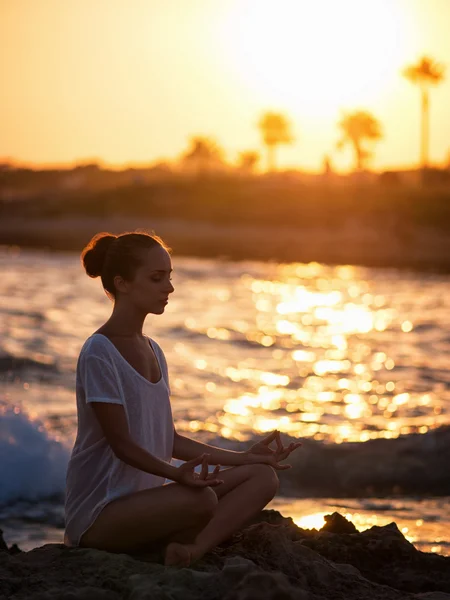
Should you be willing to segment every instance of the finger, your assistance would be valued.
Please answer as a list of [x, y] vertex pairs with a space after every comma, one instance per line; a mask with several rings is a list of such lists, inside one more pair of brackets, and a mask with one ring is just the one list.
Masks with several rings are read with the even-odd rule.
[[297, 443], [291, 442], [288, 447], [277, 450], [276, 455], [278, 461], [283, 460], [289, 456], [294, 450], [301, 446], [302, 446], [302, 442], [295, 442]]
[[192, 481], [187, 485], [190, 485], [192, 487], [206, 487], [210, 486], [210, 482], [206, 480], [201, 479], [197, 479]]
[[203, 457], [209, 457], [209, 455], [205, 454], [203, 454], [190, 460], [185, 462], [184, 464], [187, 465], [192, 466], [196, 466], [203, 462]]
[[208, 474], [208, 463], [206, 458], [204, 455], [202, 462], [201, 470], [200, 474], [200, 478], [205, 480]]
[[285, 446], [281, 452], [279, 452], [279, 457], [281, 457], [285, 458], [289, 455], [291, 451], [290, 446]]
[[274, 465], [274, 468], [277, 470], [286, 470], [292, 468], [292, 465], [286, 464], [280, 464], [278, 463]]
[[199, 479], [194, 482], [193, 483], [194, 486], [201, 487], [215, 487], [225, 482], [223, 480], [215, 479], [211, 479], [205, 480]]
[[278, 430], [274, 430], [271, 434], [262, 440], [261, 443], [265, 445], [268, 445], [275, 440], [278, 434]]
[[277, 448], [277, 452], [283, 451], [284, 449], [281, 439], [280, 434], [280, 432], [276, 431], [277, 435], [275, 439], [276, 440]]
[[208, 480], [208, 485], [213, 487], [216, 486], [220, 485], [224, 483], [224, 481], [219, 479], [214, 479], [209, 481]]
[[211, 480], [215, 479], [218, 474], [220, 471], [220, 465], [217, 465], [213, 471], [207, 475], [206, 479]]
[[288, 457], [291, 453], [299, 447], [303, 445], [302, 444], [301, 442], [297, 443], [291, 443], [287, 449], [285, 449], [285, 452], [281, 454], [284, 457], [280, 459], [282, 460]]
[[293, 451], [297, 448], [303, 445], [302, 442], [293, 442], [290, 444], [291, 450], [292, 451]]

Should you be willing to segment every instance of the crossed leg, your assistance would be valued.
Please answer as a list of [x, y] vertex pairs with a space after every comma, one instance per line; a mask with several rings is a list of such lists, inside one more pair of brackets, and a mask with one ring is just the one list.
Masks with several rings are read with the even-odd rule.
[[272, 467], [260, 464], [234, 467], [220, 471], [220, 477], [225, 483], [213, 488], [219, 501], [212, 517], [206, 525], [198, 529], [194, 539], [190, 542], [183, 541], [183, 531], [170, 536], [171, 540], [166, 548], [165, 565], [173, 565], [186, 566], [202, 557], [204, 554], [229, 537], [265, 507], [275, 495], [279, 484], [277, 475]]
[[165, 565], [187, 566], [233, 534], [264, 507], [276, 494], [278, 487], [278, 479], [275, 471], [268, 465], [256, 464], [233, 467], [220, 471], [220, 477], [224, 483], [212, 488], [192, 488], [173, 483], [128, 495], [113, 501], [105, 507], [89, 530], [84, 533], [80, 541], [80, 546], [97, 548], [115, 552], [134, 552], [145, 551], [152, 542], [166, 542]]

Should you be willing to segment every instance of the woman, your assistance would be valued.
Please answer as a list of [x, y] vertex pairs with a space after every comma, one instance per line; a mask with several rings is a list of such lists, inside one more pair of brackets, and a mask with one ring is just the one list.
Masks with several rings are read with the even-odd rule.
[[[115, 552], [142, 552], [154, 542], [165, 544], [165, 565], [187, 566], [227, 538], [264, 507], [274, 496], [279, 485], [276, 470], [290, 467], [279, 463], [301, 444], [295, 443], [284, 449], [277, 431], [245, 452], [228, 451], [195, 441], [175, 432], [169, 397], [168, 371], [164, 355], [158, 344], [141, 332], [147, 314], [162, 314], [174, 288], [171, 282], [172, 265], [169, 250], [159, 237], [134, 231], [117, 236], [105, 233], [97, 234], [83, 251], [81, 258], [89, 277], [100, 276], [105, 292], [115, 302], [109, 320], [85, 341], [78, 360], [76, 389], [78, 420], [78, 432], [67, 471], [65, 541], [67, 545], [97, 548]], [[178, 467], [169, 464], [172, 457], [186, 461]], [[217, 465], [212, 473], [208, 473], [208, 464]], [[270, 442], [276, 442], [277, 450], [270, 448]], [[200, 474], [193, 470], [201, 464]], [[221, 464], [232, 468], [220, 470]]]

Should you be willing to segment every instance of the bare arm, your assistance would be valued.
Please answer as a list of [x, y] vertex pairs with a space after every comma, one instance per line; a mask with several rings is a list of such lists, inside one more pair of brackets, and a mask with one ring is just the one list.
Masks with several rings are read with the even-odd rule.
[[107, 440], [117, 458], [129, 465], [143, 471], [175, 481], [179, 474], [177, 468], [172, 466], [166, 462], [159, 459], [144, 449], [133, 441], [129, 434], [127, 421], [124, 409], [121, 405], [109, 403], [93, 402], [92, 407]]
[[[195, 441], [179, 434], [174, 429], [174, 440], [173, 457], [184, 460], [191, 460], [191, 458], [204, 453], [208, 454], [208, 463], [210, 464], [234, 466], [252, 464], [267, 464], [278, 470], [283, 470], [288, 469], [292, 466], [288, 464], [281, 464], [280, 461], [285, 459], [295, 450], [303, 444], [300, 442], [291, 443], [285, 448], [281, 442], [279, 430], [275, 430], [265, 438], [253, 445], [247, 450], [242, 452], [238, 452], [222, 449]], [[273, 450], [270, 446], [272, 442], [276, 442], [277, 448]]]
[[190, 460], [204, 453], [208, 454], [208, 463], [216, 465], [219, 464], [225, 466], [233, 466], [249, 464], [248, 456], [246, 452], [238, 452], [219, 448], [196, 441], [181, 435], [174, 431], [174, 436], [173, 457], [182, 460]]

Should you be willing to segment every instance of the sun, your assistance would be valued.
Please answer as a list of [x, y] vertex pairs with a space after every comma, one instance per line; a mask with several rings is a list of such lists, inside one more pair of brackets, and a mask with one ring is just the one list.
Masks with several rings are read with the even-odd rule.
[[407, 56], [407, 35], [406, 10], [397, 0], [238, 0], [231, 3], [221, 31], [222, 44], [231, 68], [236, 74], [246, 93], [254, 95], [262, 105], [293, 110], [304, 116], [318, 117], [335, 116], [341, 109], [376, 104], [389, 90]]

